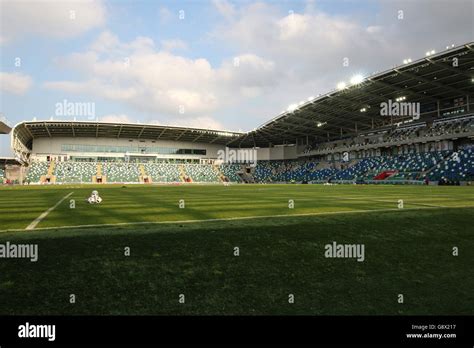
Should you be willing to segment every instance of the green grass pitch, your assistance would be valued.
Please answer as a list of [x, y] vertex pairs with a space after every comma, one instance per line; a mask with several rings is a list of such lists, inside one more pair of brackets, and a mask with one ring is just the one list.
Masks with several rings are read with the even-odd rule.
[[[64, 314], [68, 315], [85, 314], [173, 314], [182, 315], [237, 314], [366, 315], [431, 314], [435, 315], [474, 314], [474, 263], [474, 187], [314, 185], [152, 186], [133, 185], [85, 186], [0, 187], [0, 243], [38, 243], [39, 257], [37, 262], [21, 259], [0, 258], [0, 314]], [[326, 258], [324, 246], [333, 242], [365, 245], [365, 260], [361, 262], [348, 258]], [[34, 230], [24, 230], [29, 224], [71, 192], [73, 193], [40, 221]], [[89, 205], [85, 200], [95, 188], [104, 200], [101, 205]], [[459, 248], [459, 256], [453, 256], [453, 247]], [[185, 303], [179, 303], [180, 293], [185, 295]], [[70, 303], [70, 294], [75, 294], [76, 302]], [[404, 302], [398, 303], [398, 294], [403, 294]], [[130, 248], [130, 256], [123, 255], [126, 247]], [[288, 301], [290, 294], [294, 295], [294, 304]], [[70, 209], [71, 199], [75, 201], [75, 209]], [[289, 208], [289, 200], [294, 201], [294, 209]], [[239, 248], [239, 256], [234, 255], [235, 246]], [[179, 207], [180, 200], [184, 200], [184, 208]]]

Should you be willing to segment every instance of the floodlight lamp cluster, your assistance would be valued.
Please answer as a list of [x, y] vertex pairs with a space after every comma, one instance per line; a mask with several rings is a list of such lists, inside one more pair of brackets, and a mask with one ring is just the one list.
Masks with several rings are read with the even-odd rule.
[[[353, 76], [352, 76], [350, 80], [350, 85], [354, 86], [357, 85], [361, 84], [364, 80], [364, 78], [362, 75], [358, 74]], [[347, 83], [346, 85], [346, 82], [342, 81], [336, 85], [337, 90], [343, 90], [348, 87], [349, 87]]]

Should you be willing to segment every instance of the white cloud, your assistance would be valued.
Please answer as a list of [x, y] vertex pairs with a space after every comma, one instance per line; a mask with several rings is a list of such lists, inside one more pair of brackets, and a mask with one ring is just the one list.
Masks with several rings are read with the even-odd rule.
[[58, 38], [67, 38], [76, 36], [96, 27], [102, 26], [105, 22], [106, 10], [102, 1], [84, 0], [56, 1], [2, 1], [1, 6], [2, 12], [1, 16], [2, 22], [1, 26], [2, 36], [1, 40], [3, 43], [29, 35]]
[[[183, 119], [153, 119], [145, 121], [144, 123], [155, 125], [173, 126], [180, 127], [191, 127], [207, 129], [224, 129], [223, 124], [209, 116], [200, 116], [198, 117], [194, 117]], [[140, 121], [132, 119], [133, 118], [125, 114], [124, 114], [109, 114], [99, 117], [100, 122], [115, 123], [137, 123]]]
[[[274, 84], [276, 79], [273, 73], [275, 67], [274, 63], [252, 54], [244, 54], [237, 56], [238, 66], [234, 64], [234, 58], [225, 61], [218, 67], [214, 67], [204, 58], [191, 59], [177, 55], [165, 50], [155, 50], [153, 41], [148, 38], [140, 37], [128, 43], [121, 42], [117, 37], [109, 32], [103, 32], [86, 52], [75, 53], [55, 60], [58, 66], [68, 70], [72, 69], [81, 72], [82, 81], [47, 81], [42, 85], [47, 88], [64, 91], [70, 93], [91, 95], [109, 100], [118, 101], [143, 113], [154, 113], [160, 115], [161, 119], [174, 122], [189, 122], [199, 120], [213, 126], [219, 125], [208, 115], [241, 99], [255, 97]], [[180, 42], [175, 40], [172, 46], [176, 47]]]
[[228, 98], [244, 97], [251, 98], [257, 97], [266, 91], [271, 90], [279, 84], [278, 77], [275, 73], [276, 67], [273, 61], [267, 60], [254, 54], [247, 53], [236, 56], [232, 60], [224, 61], [218, 72], [219, 81], [223, 88], [234, 91], [233, 96], [228, 96]]
[[235, 6], [228, 1], [226, 0], [213, 0], [212, 2], [220, 14], [226, 18], [228, 20], [232, 20], [236, 14]]
[[164, 24], [168, 23], [173, 17], [173, 15], [171, 11], [167, 8], [165, 7], [161, 7], [159, 10], [158, 15], [161, 23]]
[[291, 14], [278, 21], [278, 25], [280, 30], [280, 34], [279, 36], [280, 40], [287, 40], [296, 39], [303, 36], [303, 35], [307, 35], [310, 28], [310, 16], [308, 16], [297, 14]]
[[[186, 127], [190, 127], [206, 129], [221, 130], [225, 128], [222, 123], [209, 116], [201, 116], [199, 117], [194, 117], [186, 119], [180, 119], [169, 122], [165, 124], [171, 126]], [[155, 121], [154, 124], [162, 124]]]
[[107, 52], [107, 51], [112, 49], [116, 49], [117, 47], [120, 43], [117, 36], [113, 35], [110, 31], [103, 31], [98, 37], [90, 46], [90, 49], [95, 52]]
[[121, 55], [126, 56], [128, 51], [141, 52], [149, 52], [153, 51], [155, 45], [153, 40], [147, 37], [139, 36], [134, 40], [129, 43], [122, 43], [118, 38], [118, 37], [109, 31], [103, 31], [99, 36], [89, 47], [91, 51], [98, 53], [104, 53], [108, 55]]
[[127, 114], [108, 114], [100, 117], [99, 116], [99, 120], [102, 122], [113, 123], [134, 123]]
[[[221, 15], [221, 22], [207, 37], [214, 45], [225, 46], [220, 52], [232, 52], [235, 57], [229, 55], [220, 64], [212, 64], [205, 58], [187, 58], [174, 52], [187, 49], [187, 44], [177, 39], [163, 40], [156, 44], [148, 37], [139, 37], [129, 42], [124, 42], [111, 32], [103, 32], [87, 50], [56, 59], [57, 66], [80, 72], [81, 78], [73, 81], [47, 81], [46, 87], [79, 94], [89, 94], [109, 100], [120, 102], [159, 122], [186, 125], [196, 122], [208, 123], [215, 129], [217, 117], [225, 126], [251, 128], [268, 120], [291, 104], [334, 88], [340, 80], [348, 81], [353, 74], [367, 75], [377, 70], [384, 70], [408, 57], [423, 57], [425, 50], [442, 48], [453, 43], [459, 44], [472, 40], [473, 22], [471, 17], [473, 5], [470, 0], [438, 1], [434, 7], [429, 1], [403, 1], [393, 0], [380, 3], [375, 13], [372, 9], [361, 15], [346, 16], [327, 13], [318, 8], [318, 2], [308, 1], [303, 12], [291, 14], [277, 2], [245, 2], [213, 1], [215, 8]], [[160, 23], [168, 22], [178, 15], [163, 7], [159, 11]], [[397, 20], [398, 9], [404, 9], [405, 20]], [[349, 67], [342, 67], [343, 60], [349, 57]]]
[[28, 75], [23, 74], [19, 73], [10, 73], [0, 72], [0, 88], [2, 91], [14, 94], [21, 95], [25, 94], [29, 89], [32, 86], [33, 82], [32, 78]]
[[186, 42], [183, 41], [178, 39], [174, 39], [170, 40], [162, 40], [161, 42], [162, 50], [170, 52], [176, 50], [186, 50], [188, 47], [186, 43]]
[[[308, 1], [303, 12], [289, 13], [277, 4], [266, 2], [259, 2], [233, 7], [232, 21], [222, 20], [210, 36], [233, 51], [248, 52], [273, 63], [272, 75], [278, 80], [261, 90], [255, 84], [250, 88], [240, 88], [242, 94], [260, 97], [253, 103], [242, 104], [239, 108], [239, 114], [246, 115], [247, 122], [262, 123], [276, 115], [290, 104], [303, 100], [312, 95], [325, 93], [335, 88], [338, 81], [347, 81], [355, 74], [369, 75], [374, 72], [388, 69], [395, 64], [400, 64], [405, 57], [415, 58], [424, 56], [424, 52], [429, 49], [441, 49], [452, 43], [461, 44], [472, 40], [474, 29], [472, 14], [474, 10], [474, 3], [470, 0], [448, 1], [437, 0], [435, 6], [429, 1], [400, 1], [394, 0], [381, 3], [376, 12], [370, 11], [354, 16], [329, 14], [319, 9], [316, 2]], [[404, 9], [405, 20], [397, 20], [398, 9]], [[345, 57], [349, 58], [349, 67], [344, 67], [342, 63]]]

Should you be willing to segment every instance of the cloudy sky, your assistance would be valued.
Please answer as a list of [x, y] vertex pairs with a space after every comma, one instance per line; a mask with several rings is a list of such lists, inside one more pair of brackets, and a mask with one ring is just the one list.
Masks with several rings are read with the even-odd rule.
[[[46, 1], [0, 0], [1, 31], [0, 36], [1, 63], [0, 70], [0, 111], [11, 125], [26, 120], [70, 120], [74, 117], [58, 111], [58, 103], [87, 103], [92, 106], [96, 119], [103, 121], [136, 122], [246, 131], [255, 128], [286, 109], [289, 105], [335, 88], [338, 81], [347, 81], [355, 74], [367, 75], [401, 64], [405, 58], [420, 59], [429, 49], [439, 51], [474, 40], [474, 0], [378, 0], [314, 0], [230, 1], [226, 0], [144, 1]], [[7, 137], [0, 136], [0, 155], [9, 154]], [[76, 120], [88, 120], [91, 115], [76, 115]]]

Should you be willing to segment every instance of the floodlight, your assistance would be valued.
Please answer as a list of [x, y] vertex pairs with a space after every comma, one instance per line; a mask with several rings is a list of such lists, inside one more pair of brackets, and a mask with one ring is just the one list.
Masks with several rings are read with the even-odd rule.
[[288, 112], [292, 112], [296, 110], [298, 107], [298, 105], [296, 104], [293, 104], [289, 105], [289, 106], [287, 110]]
[[361, 83], [364, 79], [362, 75], [358, 74], [358, 75], [353, 76], [350, 81], [351, 84], [354, 85]]

